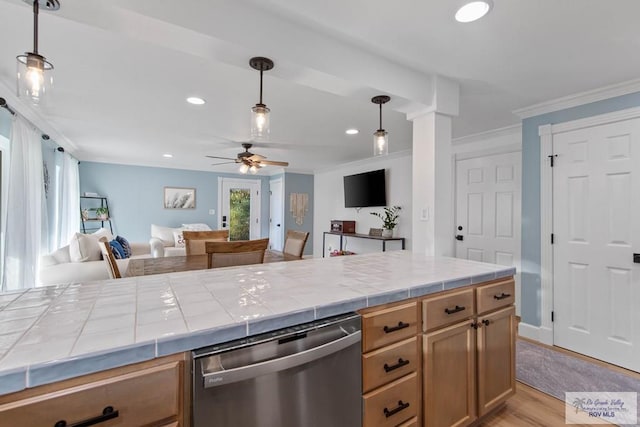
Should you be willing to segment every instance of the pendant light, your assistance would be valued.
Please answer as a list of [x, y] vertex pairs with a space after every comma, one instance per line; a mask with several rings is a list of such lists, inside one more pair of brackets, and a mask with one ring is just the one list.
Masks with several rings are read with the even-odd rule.
[[385, 95], [380, 95], [372, 98], [372, 102], [379, 105], [379, 128], [374, 134], [373, 142], [374, 146], [374, 156], [387, 155], [388, 153], [388, 133], [382, 127], [382, 105], [390, 101], [390, 97]]
[[250, 66], [254, 69], [260, 71], [260, 92], [259, 103], [252, 107], [251, 122], [251, 139], [257, 141], [268, 141], [270, 131], [269, 126], [269, 117], [270, 109], [264, 104], [262, 99], [263, 89], [263, 72], [273, 69], [274, 65], [273, 61], [271, 59], [263, 57], [252, 57], [249, 62]]
[[52, 64], [46, 60], [44, 56], [40, 55], [38, 51], [38, 18], [40, 6], [49, 11], [55, 11], [59, 9], [60, 5], [59, 0], [25, 0], [25, 2], [33, 5], [34, 26], [33, 33], [33, 52], [25, 52], [25, 54], [17, 56], [17, 96], [26, 98], [35, 105], [40, 104], [43, 98], [51, 89], [53, 82], [53, 78], [48, 72], [54, 68]]

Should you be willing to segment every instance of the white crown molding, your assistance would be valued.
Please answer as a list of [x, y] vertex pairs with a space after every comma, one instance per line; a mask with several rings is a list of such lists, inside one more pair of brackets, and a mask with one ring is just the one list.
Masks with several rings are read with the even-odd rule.
[[487, 140], [487, 139], [500, 137], [510, 135], [517, 134], [521, 134], [522, 130], [522, 126], [519, 122], [518, 124], [516, 124], [500, 128], [482, 132], [468, 135], [461, 137], [452, 139], [452, 144], [457, 145], [470, 143], [474, 143]]
[[522, 119], [528, 118], [556, 111], [574, 107], [594, 102], [599, 101], [640, 91], [640, 79], [629, 81], [571, 95], [547, 101], [520, 109], [515, 110], [512, 112]]
[[354, 167], [361, 166], [369, 164], [373, 162], [377, 163], [380, 160], [390, 160], [412, 156], [412, 150], [403, 150], [391, 153], [385, 156], [373, 157], [359, 160], [342, 164], [319, 169], [314, 170], [314, 174], [321, 173], [329, 172], [341, 169], [345, 167]]

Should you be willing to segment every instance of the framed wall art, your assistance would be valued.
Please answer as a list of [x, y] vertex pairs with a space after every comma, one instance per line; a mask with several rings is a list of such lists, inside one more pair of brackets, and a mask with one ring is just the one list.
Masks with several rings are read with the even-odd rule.
[[196, 203], [196, 188], [167, 187], [164, 187], [164, 209], [195, 209]]

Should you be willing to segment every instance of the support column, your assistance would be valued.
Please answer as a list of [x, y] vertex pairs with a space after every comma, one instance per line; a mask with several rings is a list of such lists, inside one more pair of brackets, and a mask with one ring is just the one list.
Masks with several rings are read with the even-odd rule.
[[412, 203], [413, 207], [412, 220], [412, 246], [414, 252], [437, 256], [455, 256], [454, 236], [455, 232], [454, 210], [453, 165], [451, 144], [452, 136], [452, 120], [450, 116], [434, 112], [430, 112], [411, 118], [413, 125], [413, 156]]

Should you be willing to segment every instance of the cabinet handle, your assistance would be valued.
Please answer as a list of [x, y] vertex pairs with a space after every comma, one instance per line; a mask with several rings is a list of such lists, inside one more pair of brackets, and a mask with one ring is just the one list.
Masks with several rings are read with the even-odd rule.
[[477, 330], [480, 326], [481, 328], [481, 324], [476, 323], [478, 322], [474, 322], [470, 324], [470, 328], [471, 327]]
[[384, 326], [383, 330], [385, 333], [389, 333], [400, 330], [406, 328], [410, 326], [408, 323], [404, 323], [401, 321], [399, 321], [397, 326], [390, 327], [388, 326]]
[[66, 420], [61, 420], [55, 423], [53, 427], [86, 427], [101, 423], [111, 419], [117, 418], [119, 415], [119, 411], [114, 409], [112, 406], [106, 406], [103, 410], [101, 415], [92, 418], [73, 424], [67, 424]]
[[507, 298], [511, 296], [511, 294], [508, 294], [503, 292], [499, 295], [494, 295], [494, 298], [497, 300], [501, 300]]
[[490, 322], [488, 319], [484, 319], [483, 321], [482, 319], [482, 324], [486, 325], [484, 326], [489, 326]]
[[405, 360], [401, 358], [399, 358], [397, 364], [390, 366], [389, 365], [385, 363], [383, 367], [386, 373], [390, 372], [394, 370], [407, 365], [410, 363], [409, 360]]
[[398, 401], [398, 405], [397, 407], [390, 410], [385, 407], [383, 411], [385, 415], [386, 419], [401, 411], [409, 407], [410, 406], [409, 402], [405, 403], [401, 400]]
[[444, 310], [446, 314], [452, 314], [465, 310], [465, 307], [456, 305], [455, 308], [452, 309], [446, 308]]

